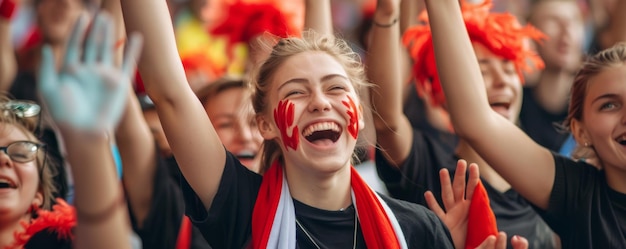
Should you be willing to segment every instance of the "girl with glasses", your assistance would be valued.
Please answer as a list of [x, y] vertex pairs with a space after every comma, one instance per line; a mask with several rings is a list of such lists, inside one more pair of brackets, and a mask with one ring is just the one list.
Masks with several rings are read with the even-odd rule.
[[[45, 153], [33, 133], [11, 115], [0, 115], [0, 168], [0, 217], [2, 226], [0, 232], [0, 248], [131, 248], [130, 231], [123, 192], [117, 179], [107, 131], [117, 123], [124, 105], [125, 94], [140, 46], [136, 37], [130, 38], [128, 53], [121, 70], [112, 65], [112, 30], [109, 18], [100, 14], [95, 20], [86, 38], [84, 52], [81, 45], [87, 24], [85, 17], [79, 19], [69, 40], [62, 67], [58, 71], [50, 46], [44, 46], [40, 68], [39, 90], [55, 121], [59, 125], [62, 136], [69, 152], [68, 157], [74, 177], [76, 189], [75, 207], [69, 206], [59, 198], [53, 207], [50, 167], [45, 167]], [[99, 88], [90, 79], [99, 79], [104, 88]], [[107, 37], [102, 40], [95, 37]]]

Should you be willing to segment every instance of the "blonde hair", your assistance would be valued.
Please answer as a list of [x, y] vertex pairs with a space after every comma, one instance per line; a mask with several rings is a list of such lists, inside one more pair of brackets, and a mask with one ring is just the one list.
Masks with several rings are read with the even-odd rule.
[[[349, 46], [345, 41], [331, 36], [318, 34], [312, 31], [304, 31], [301, 37], [292, 37], [279, 39], [273, 47], [269, 56], [255, 72], [251, 78], [251, 86], [253, 89], [252, 102], [255, 113], [258, 115], [266, 112], [268, 91], [271, 87], [272, 79], [279, 67], [281, 67], [287, 59], [295, 55], [305, 52], [323, 52], [334, 58], [344, 68], [358, 95], [359, 89], [369, 86], [367, 82], [362, 64], [360, 58]], [[264, 140], [261, 164], [261, 172], [264, 172], [271, 165], [274, 160], [280, 159], [281, 155], [280, 147], [276, 141], [270, 140]]]

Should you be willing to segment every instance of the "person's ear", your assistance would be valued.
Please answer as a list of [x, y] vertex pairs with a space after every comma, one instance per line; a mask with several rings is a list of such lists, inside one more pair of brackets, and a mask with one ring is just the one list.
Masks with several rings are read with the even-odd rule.
[[268, 121], [266, 116], [261, 114], [256, 116], [256, 119], [259, 131], [262, 137], [266, 140], [272, 140], [278, 137], [279, 132], [278, 134], [277, 128], [274, 124], [274, 123], [269, 120]]
[[32, 206], [41, 207], [43, 205], [44, 201], [44, 195], [42, 190], [38, 190], [35, 195], [31, 204]]
[[570, 126], [571, 132], [577, 144], [587, 147], [592, 145], [592, 142], [586, 130], [584, 125], [581, 121], [574, 119], [571, 120]]

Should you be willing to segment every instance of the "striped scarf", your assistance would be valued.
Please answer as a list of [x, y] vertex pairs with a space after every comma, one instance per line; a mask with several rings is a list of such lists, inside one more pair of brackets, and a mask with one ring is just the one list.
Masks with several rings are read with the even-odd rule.
[[[296, 248], [296, 216], [292, 198], [283, 173], [283, 167], [276, 161], [264, 175], [254, 208], [252, 218], [252, 248]], [[351, 185], [353, 200], [366, 244], [368, 248], [380, 249], [407, 248], [406, 241], [403, 233], [394, 214], [384, 201], [372, 190], [358, 174], [355, 169], [351, 166]]]

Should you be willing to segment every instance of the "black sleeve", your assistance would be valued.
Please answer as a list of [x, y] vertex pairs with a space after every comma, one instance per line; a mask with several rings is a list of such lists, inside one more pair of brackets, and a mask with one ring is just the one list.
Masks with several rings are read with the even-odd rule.
[[164, 162], [157, 154], [157, 163], [153, 183], [153, 189], [152, 198], [148, 214], [144, 221], [143, 226], [139, 229], [136, 218], [133, 214], [130, 201], [128, 204], [130, 218], [133, 229], [141, 239], [144, 248], [159, 248], [168, 249], [175, 248], [177, 241], [181, 223], [184, 212], [182, 193], [178, 184], [173, 178], [169, 176], [168, 169], [169, 165]]
[[441, 200], [440, 193], [439, 170], [446, 167], [453, 173], [456, 166], [453, 153], [448, 147], [443, 144], [437, 134], [427, 134], [415, 129], [414, 131], [412, 147], [406, 160], [400, 167], [396, 167], [386, 160], [381, 150], [377, 149], [375, 158], [378, 175], [385, 184], [391, 196], [398, 199], [424, 205], [426, 205], [424, 194], [427, 190], [432, 190], [437, 200]]
[[446, 226], [433, 212], [421, 205], [416, 205], [416, 204], [393, 199], [385, 196], [381, 196], [392, 210], [398, 221], [404, 234], [405, 239], [409, 248], [454, 248], [453, 242], [449, 231]]
[[28, 241], [24, 246], [25, 249], [42, 249], [46, 248], [63, 249], [69, 249], [73, 248], [72, 241], [68, 239], [59, 239], [59, 234], [51, 228], [48, 228], [34, 234]]
[[249, 240], [251, 233], [251, 227], [252, 213], [256, 199], [261, 183], [262, 177], [243, 166], [231, 153], [227, 152], [227, 154], [225, 166], [217, 193], [213, 200], [212, 205], [208, 211], [192, 188], [183, 177], [182, 182], [183, 192], [185, 200], [186, 212], [194, 225], [198, 227], [204, 237], [213, 249], [228, 248], [242, 248]]
[[555, 164], [555, 178], [547, 210], [542, 210], [535, 207], [537, 211], [557, 234], [561, 234], [565, 231], [571, 230], [568, 224], [578, 216], [576, 207], [581, 203], [589, 203], [592, 199], [594, 190], [599, 183], [597, 176], [603, 174], [603, 172], [584, 162], [576, 162], [571, 159], [555, 153], [553, 153]]

